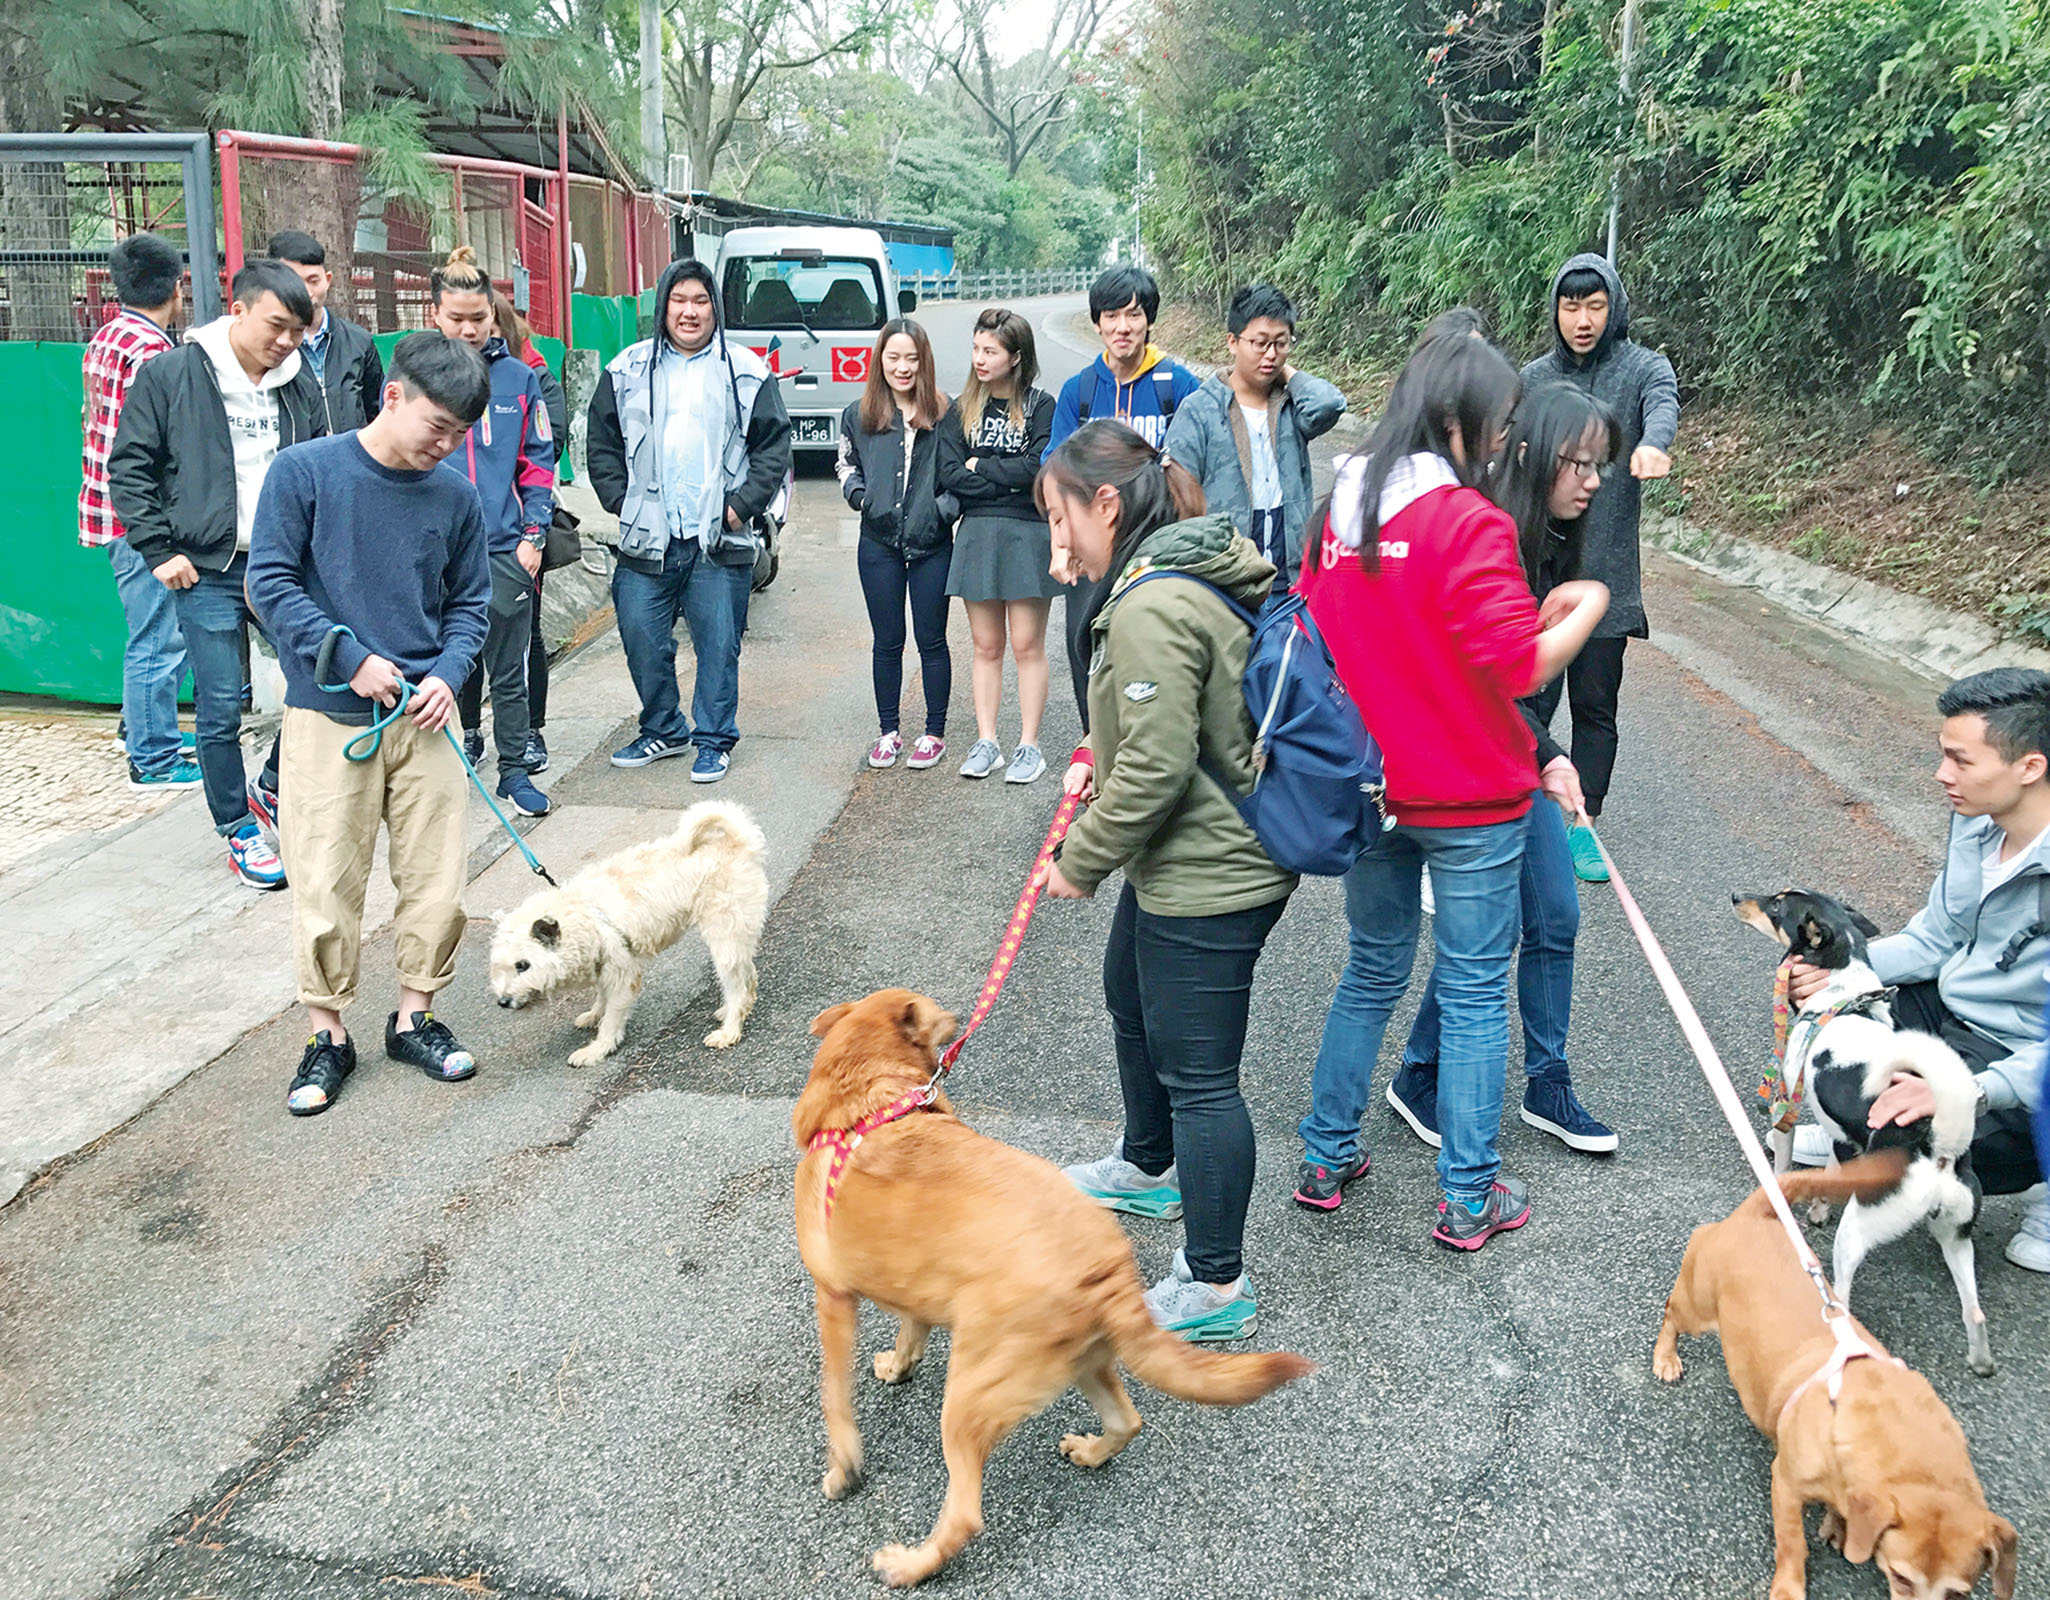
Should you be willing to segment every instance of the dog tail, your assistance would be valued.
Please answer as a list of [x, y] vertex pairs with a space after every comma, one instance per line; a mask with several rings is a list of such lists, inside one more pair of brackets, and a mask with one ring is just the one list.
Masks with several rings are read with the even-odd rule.
[[1200, 1348], [1160, 1328], [1149, 1314], [1135, 1278], [1118, 1285], [1105, 1310], [1104, 1329], [1120, 1362], [1145, 1385], [1178, 1399], [1214, 1405], [1243, 1405], [1284, 1384], [1312, 1373], [1314, 1364], [1288, 1351], [1230, 1353]]
[[687, 809], [680, 820], [677, 831], [687, 849], [696, 849], [704, 843], [709, 835], [723, 833], [735, 844], [756, 853], [766, 849], [765, 837], [747, 810], [737, 803], [729, 801], [709, 801], [696, 804]]
[[1868, 1154], [1833, 1168], [1810, 1169], [1784, 1174], [1779, 1181], [1782, 1192], [1791, 1204], [1818, 1200], [1839, 1204], [1852, 1199], [1872, 1204], [1900, 1185], [1908, 1165], [1911, 1153], [1896, 1146]]

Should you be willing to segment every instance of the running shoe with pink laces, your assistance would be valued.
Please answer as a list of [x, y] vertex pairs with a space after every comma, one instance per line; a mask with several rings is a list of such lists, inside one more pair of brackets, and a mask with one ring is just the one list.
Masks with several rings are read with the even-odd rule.
[[946, 748], [944, 738], [931, 734], [923, 734], [913, 744], [911, 754], [906, 763], [907, 767], [914, 770], [922, 770], [935, 766], [943, 759]]
[[882, 769], [894, 766], [903, 747], [902, 735], [895, 730], [882, 734], [867, 755], [867, 765], [871, 768]]

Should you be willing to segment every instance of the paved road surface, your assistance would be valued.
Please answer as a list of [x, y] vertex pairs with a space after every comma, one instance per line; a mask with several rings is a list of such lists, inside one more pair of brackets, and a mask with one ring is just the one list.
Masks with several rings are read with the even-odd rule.
[[[715, 1003], [694, 947], [659, 963], [620, 1055], [599, 1070], [566, 1069], [574, 1006], [502, 1014], [483, 991], [480, 922], [444, 1011], [488, 1065], [470, 1086], [442, 1088], [373, 1059], [328, 1116], [295, 1123], [278, 1104], [301, 1037], [294, 1017], [262, 1029], [0, 1213], [0, 1595], [324, 1600], [445, 1592], [515, 1597], [868, 1595], [872, 1548], [925, 1533], [943, 1493], [937, 1359], [905, 1390], [860, 1389], [871, 1481], [845, 1504], [824, 1503], [811, 1297], [791, 1239], [789, 1109], [809, 1061], [808, 1019], [828, 1003], [901, 982], [966, 1008], [1054, 802], [1054, 792], [858, 766], [872, 731], [865, 622], [851, 572], [854, 525], [816, 468], [805, 473], [784, 577], [756, 611], [745, 665], [743, 739], [726, 789], [763, 818], [778, 899], [761, 957], [763, 1004], [736, 1050], [702, 1049]], [[1257, 1341], [1313, 1356], [1318, 1375], [1243, 1412], [1212, 1412], [1136, 1391], [1147, 1431], [1101, 1475], [1066, 1466], [1054, 1445], [1086, 1412], [1073, 1395], [1016, 1431], [988, 1474], [988, 1532], [939, 1581], [939, 1593], [982, 1596], [1756, 1597], [1769, 1575], [1768, 1452], [1742, 1419], [1709, 1339], [1672, 1390], [1647, 1372], [1660, 1307], [1689, 1228], [1741, 1198], [1743, 1170], [1607, 891], [1586, 890], [1573, 1057], [1587, 1100], [1624, 1133], [1615, 1159], [1579, 1158], [1511, 1119], [1502, 1146], [1536, 1198], [1531, 1226], [1468, 1260], [1430, 1246], [1431, 1155], [1378, 1107], [1366, 1119], [1377, 1167], [1336, 1217], [1308, 1217], [1285, 1200], [1309, 1069], [1343, 944], [1335, 885], [1301, 889], [1262, 961], [1245, 1076], [1261, 1145], [1247, 1254], [1267, 1312]], [[1661, 561], [1647, 583], [1658, 639], [1631, 654], [1620, 775], [1605, 833], [1732, 1062], [1748, 1072], [1767, 1044], [1770, 948], [1728, 915], [1728, 891], [1813, 880], [1892, 924], [1919, 898], [1943, 819], [1927, 770], [1930, 685]], [[1858, 1310], [1957, 1410], [1993, 1503], [2022, 1527], [2024, 1593], [2043, 1569], [2050, 1287], [1998, 1259], [2017, 1203], [1990, 1203], [1979, 1272], [2001, 1373], [1975, 1381], [1937, 1254], [1917, 1237], [1867, 1265]], [[1100, 1153], [1116, 1135], [1116, 1092], [1097, 970], [1111, 900], [1045, 905], [999, 1011], [962, 1059], [956, 1099], [977, 1127], [1060, 1161]], [[678, 763], [619, 773], [601, 755], [630, 732], [633, 700], [609, 638], [560, 675], [556, 704], [617, 725], [594, 759], [549, 777], [561, 808], [532, 837], [556, 871], [657, 829], [692, 797]], [[1880, 1581], [1818, 1553], [1811, 1594], [1874, 1596]], [[376, 946], [353, 1024], [369, 1034], [388, 1000], [389, 945]], [[526, 875], [501, 862], [472, 893], [479, 914], [525, 893]], [[1164, 1270], [1176, 1225], [1131, 1225], [1143, 1269]], [[926, 310], [942, 350], [962, 349], [970, 307]], [[957, 622], [956, 749], [969, 742], [965, 632]], [[1047, 748], [1075, 734], [1058, 667]], [[1073, 300], [1037, 306], [1044, 334], [1073, 319]], [[1081, 358], [1043, 336], [1052, 381]]]

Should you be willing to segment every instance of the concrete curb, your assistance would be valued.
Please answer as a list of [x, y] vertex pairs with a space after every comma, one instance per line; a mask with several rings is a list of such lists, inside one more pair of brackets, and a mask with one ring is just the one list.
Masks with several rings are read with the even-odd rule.
[[1670, 516], [1647, 516], [1641, 529], [1644, 542], [1730, 586], [1757, 590], [1783, 607], [1844, 632], [1879, 653], [1936, 678], [1949, 680], [1998, 666], [2024, 666], [2050, 671], [2050, 652], [2009, 641], [1989, 625], [1933, 603], [1742, 538], [1712, 532]]

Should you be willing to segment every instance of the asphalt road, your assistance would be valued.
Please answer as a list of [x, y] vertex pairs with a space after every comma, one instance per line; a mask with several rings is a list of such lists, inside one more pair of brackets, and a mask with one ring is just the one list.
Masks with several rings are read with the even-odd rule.
[[[743, 743], [726, 789], [763, 817], [778, 894], [761, 957], [763, 1000], [740, 1047], [703, 1050], [713, 1004], [695, 946], [664, 958], [615, 1061], [585, 1074], [564, 1068], [573, 1006], [505, 1015], [482, 992], [482, 925], [444, 1009], [488, 1066], [461, 1092], [367, 1069], [328, 1116], [297, 1124], [277, 1104], [299, 1039], [293, 1018], [263, 1030], [0, 1214], [0, 1595], [357, 1600], [416, 1592], [541, 1597], [868, 1595], [872, 1549], [925, 1534], [942, 1496], [939, 1358], [902, 1390], [860, 1383], [870, 1482], [846, 1503], [825, 1503], [811, 1295], [792, 1240], [790, 1105], [806, 1073], [816, 1010], [897, 983], [966, 1010], [1056, 800], [1052, 778], [1027, 789], [858, 765], [872, 728], [851, 522], [816, 466], [804, 472], [785, 577], [756, 610], [745, 669]], [[1257, 1344], [1309, 1354], [1319, 1374], [1241, 1412], [1208, 1411], [1135, 1389], [1146, 1432], [1100, 1475], [1067, 1466], [1055, 1445], [1087, 1412], [1073, 1394], [1019, 1428], [991, 1464], [985, 1535], [936, 1581], [939, 1593], [981, 1596], [1759, 1597], [1771, 1570], [1768, 1462], [1704, 1339], [1674, 1389], [1648, 1373], [1660, 1308], [1689, 1230], [1743, 1196], [1743, 1168], [1608, 891], [1586, 888], [1572, 1058], [1586, 1100], [1624, 1135], [1613, 1159], [1578, 1157], [1510, 1117], [1502, 1149], [1534, 1194], [1533, 1223], [1470, 1259], [1431, 1246], [1432, 1156], [1378, 1103], [1365, 1122], [1377, 1165], [1332, 1218], [1287, 1202], [1309, 1071], [1344, 940], [1336, 885], [1313, 881], [1296, 894], [1261, 963], [1245, 1074], [1261, 1155], [1246, 1252], [1265, 1310]], [[1768, 1043], [1771, 948], [1729, 915], [1728, 892], [1812, 881], [1893, 925], [1919, 901], [1944, 820], [1928, 769], [1931, 687], [1765, 605], [1659, 563], [1647, 593], [1659, 638], [1631, 652], [1619, 778], [1603, 832], [1735, 1070], [1750, 1073]], [[1858, 1311], [1956, 1410], [1991, 1502], [2022, 1529], [2023, 1593], [2037, 1591], [2050, 1481], [2050, 1286], [1999, 1259], [2019, 1207], [1990, 1201], [1979, 1268], [2000, 1374], [1974, 1380], [1939, 1255], [1918, 1236], [1867, 1263]], [[952, 1092], [976, 1127], [1059, 1161], [1098, 1154], [1117, 1136], [1117, 1097], [1098, 969], [1112, 897], [1044, 905], [999, 1009], [965, 1054]], [[618, 773], [598, 761], [551, 780], [562, 809], [533, 835], [553, 863], [589, 855], [693, 797], [665, 767]], [[609, 640], [564, 673], [555, 699], [630, 715]], [[1884, 1584], [1817, 1547], [1813, 1596], [1878, 1596]], [[1050, 380], [1075, 369], [1070, 301], [1039, 308]], [[1131, 1223], [1142, 1269], [1164, 1271], [1179, 1225]], [[972, 307], [925, 310], [944, 359], [963, 349]], [[1077, 731], [1058, 665], [1046, 748]], [[965, 632], [957, 621], [955, 734], [968, 732]], [[473, 912], [522, 892], [510, 876], [481, 886]]]

